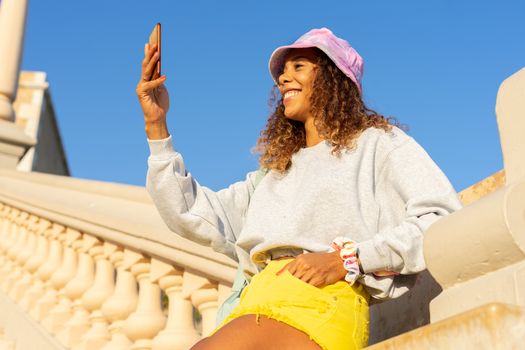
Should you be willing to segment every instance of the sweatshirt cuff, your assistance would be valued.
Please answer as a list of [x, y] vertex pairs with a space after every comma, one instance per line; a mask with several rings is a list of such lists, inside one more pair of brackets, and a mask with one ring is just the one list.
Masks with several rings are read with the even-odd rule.
[[358, 253], [360, 263], [364, 273], [370, 273], [378, 271], [391, 271], [392, 267], [389, 263], [388, 257], [384, 254], [380, 254], [380, 251], [376, 248], [374, 240], [370, 239], [362, 242], [357, 243]]
[[150, 151], [150, 155], [152, 158], [156, 158], [160, 159], [170, 155], [176, 154], [172, 142], [172, 137], [171, 135], [166, 138], [155, 140], [147, 139]]

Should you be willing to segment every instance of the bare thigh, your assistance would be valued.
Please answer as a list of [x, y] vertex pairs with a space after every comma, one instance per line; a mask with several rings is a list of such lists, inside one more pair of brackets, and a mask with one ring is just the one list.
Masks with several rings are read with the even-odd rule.
[[255, 350], [295, 350], [299, 349], [306, 350], [321, 350], [321, 347], [311, 340], [308, 335], [284, 323], [268, 318], [264, 316], [260, 316], [258, 322], [255, 315], [245, 315], [233, 320], [223, 327], [210, 337], [203, 339], [193, 346], [190, 350], [220, 350], [224, 349], [233, 350], [244, 350], [248, 349]]

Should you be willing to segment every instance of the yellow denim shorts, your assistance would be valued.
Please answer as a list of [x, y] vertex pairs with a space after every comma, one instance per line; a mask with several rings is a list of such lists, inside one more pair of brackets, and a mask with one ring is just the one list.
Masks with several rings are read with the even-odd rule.
[[318, 288], [295, 277], [287, 271], [278, 276], [275, 274], [293, 258], [271, 261], [264, 270], [254, 276], [249, 284], [242, 292], [239, 305], [232, 312], [213, 333], [232, 320], [244, 315], [253, 314], [258, 316], [262, 315], [285, 323], [305, 333], [324, 350], [339, 350], [360, 349], [367, 345], [369, 316], [368, 304], [369, 296], [358, 282], [351, 287], [346, 281], [340, 281], [322, 288]]

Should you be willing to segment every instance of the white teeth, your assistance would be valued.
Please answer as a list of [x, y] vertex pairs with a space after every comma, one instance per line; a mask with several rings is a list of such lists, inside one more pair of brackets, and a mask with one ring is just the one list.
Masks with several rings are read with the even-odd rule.
[[291, 91], [287, 91], [284, 95], [284, 98], [286, 98], [294, 96], [298, 94], [300, 92], [296, 90], [289, 90]]

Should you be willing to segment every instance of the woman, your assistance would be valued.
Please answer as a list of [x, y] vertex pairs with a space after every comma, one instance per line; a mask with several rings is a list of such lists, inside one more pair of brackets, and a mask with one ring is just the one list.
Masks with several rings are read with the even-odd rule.
[[282, 96], [257, 143], [261, 155], [260, 166], [269, 171], [255, 187], [257, 172], [249, 172], [246, 179], [218, 192], [199, 185], [185, 169], [182, 156], [174, 150], [166, 124], [169, 97], [163, 84], [165, 76], [150, 82], [151, 71], [157, 59], [153, 47], [147, 50], [142, 67], [142, 78], [137, 87], [137, 93], [144, 113], [150, 151], [147, 188], [165, 222], [176, 233], [212, 248], [239, 261], [252, 281], [242, 294], [240, 303], [212, 335], [196, 344], [193, 349], [355, 349], [366, 346], [368, 338], [368, 299], [388, 299], [401, 295], [413, 285], [415, 274], [425, 268], [422, 251], [422, 233], [436, 220], [461, 207], [456, 193], [445, 176], [417, 143], [385, 118], [368, 109], [362, 101], [361, 82], [363, 62], [357, 51], [325, 28], [308, 32], [291, 45], [278, 48], [270, 58], [270, 71]]

